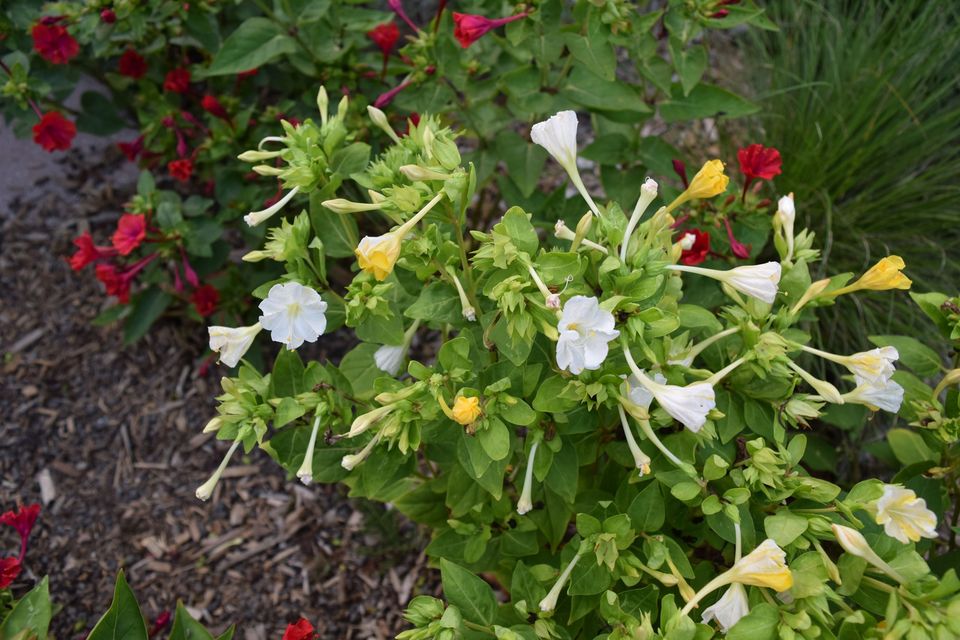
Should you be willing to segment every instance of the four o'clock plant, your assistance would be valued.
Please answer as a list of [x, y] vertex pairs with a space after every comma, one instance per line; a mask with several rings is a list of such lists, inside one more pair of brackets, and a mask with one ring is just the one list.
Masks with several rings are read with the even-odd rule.
[[[730, 182], [721, 160], [709, 159], [683, 189], [665, 189], [669, 175], [647, 179], [627, 207], [587, 188], [576, 167], [576, 113], [563, 112], [531, 127], [531, 137], [562, 165], [581, 203], [578, 222], [539, 228], [528, 210], [510, 205], [484, 228], [469, 227], [477, 187], [475, 166], [462, 163], [454, 132], [428, 114], [385, 148], [343, 188], [328, 176], [324, 145], [300, 143], [331, 135], [363, 144], [332, 117], [284, 127], [285, 135], [265, 142], [290, 190], [321, 201], [326, 211], [297, 232], [302, 216], [290, 203], [259, 222], [271, 228], [260, 258], [281, 262], [287, 273], [257, 289], [263, 299], [257, 325], [210, 330], [211, 343], [226, 364], [242, 363], [237, 376], [224, 379], [218, 415], [207, 427], [226, 443], [224, 461], [197, 495], [211, 497], [232, 455], [259, 447], [302, 482], [344, 482], [354, 495], [387, 502], [433, 531], [427, 554], [439, 564], [447, 602], [415, 600], [404, 637], [428, 637], [438, 629], [505, 637], [618, 637], [623, 628], [643, 637], [729, 633], [761, 623], [783, 635], [817, 628], [822, 633], [891, 614], [849, 595], [901, 589], [896, 611], [937, 581], [912, 550], [937, 534], [938, 518], [912, 488], [870, 484], [844, 495], [840, 486], [814, 476], [806, 466], [807, 427], [831, 405], [858, 405], [865, 411], [897, 411], [905, 392], [896, 369], [901, 350], [887, 345], [848, 355], [821, 350], [803, 329], [812, 309], [846, 295], [909, 286], [897, 257], [887, 258], [851, 284], [849, 274], [812, 282], [813, 236], [802, 229], [779, 247], [779, 258], [743, 264], [738, 256], [711, 256], [705, 266], [684, 263], [683, 220], [723, 213]], [[360, 342], [337, 363], [311, 360], [311, 348], [344, 323]], [[353, 279], [339, 289], [305, 259], [321, 247], [331, 247]], [[269, 337], [280, 350], [270, 370], [263, 373], [241, 359], [251, 342]], [[496, 578], [511, 606], [501, 606], [482, 574]], [[391, 127], [379, 110], [370, 109], [372, 128]], [[953, 592], [942, 586], [936, 610], [944, 610]], [[632, 604], [640, 592], [650, 599], [642, 611]], [[838, 366], [828, 381], [816, 365]], [[706, 286], [717, 303], [702, 302]], [[742, 200], [755, 201], [755, 187]]]

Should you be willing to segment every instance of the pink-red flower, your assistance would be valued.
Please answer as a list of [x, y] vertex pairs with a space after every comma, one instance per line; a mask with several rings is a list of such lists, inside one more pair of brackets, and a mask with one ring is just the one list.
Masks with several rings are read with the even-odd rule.
[[6, 558], [0, 558], [0, 589], [6, 589], [14, 581], [21, 571], [21, 563], [16, 557], [8, 557]]
[[79, 44], [69, 33], [63, 25], [41, 22], [32, 28], [33, 45], [35, 50], [46, 60], [54, 64], [65, 64], [79, 53]]
[[219, 291], [214, 286], [205, 284], [196, 288], [191, 296], [191, 301], [197, 311], [202, 317], [206, 317], [212, 314], [216, 309], [220, 299]]
[[737, 240], [734, 235], [731, 223], [728, 218], [724, 218], [729, 243], [731, 250], [735, 257], [742, 259], [746, 259], [750, 257], [751, 245], [745, 245]]
[[281, 640], [313, 640], [316, 634], [314, 628], [310, 622], [301, 617], [296, 623], [292, 623], [288, 625]]
[[43, 114], [40, 122], [33, 126], [33, 141], [49, 152], [69, 149], [76, 134], [76, 125], [57, 111], [52, 111]]
[[689, 185], [686, 169], [685, 163], [681, 160], [677, 159], [673, 159], [672, 162], [673, 170], [681, 180], [685, 190]]
[[779, 152], [776, 148], [764, 146], [760, 144], [752, 144], [739, 150], [737, 155], [741, 171], [748, 181], [758, 178], [766, 180], [770, 180], [781, 173], [782, 160]]
[[134, 214], [124, 214], [119, 219], [116, 230], [112, 237], [112, 242], [119, 254], [124, 256], [128, 255], [141, 244], [146, 235], [146, 221], [144, 215]]
[[226, 110], [216, 97], [211, 94], [205, 94], [201, 101], [202, 108], [213, 116], [228, 122], [230, 122], [230, 117]]
[[463, 48], [467, 48], [492, 29], [523, 18], [528, 14], [523, 13], [501, 19], [490, 19], [480, 15], [471, 14], [453, 13], [454, 27], [454, 36], [459, 42]]
[[143, 151], [144, 149], [144, 136], [142, 135], [132, 142], [121, 142], [117, 143], [117, 147], [125, 156], [129, 161], [134, 162]]
[[115, 23], [116, 19], [116, 15], [113, 10], [108, 8], [101, 11], [100, 15], [101, 21], [107, 24], [111, 24]]
[[710, 237], [708, 233], [697, 229], [691, 229], [681, 232], [680, 241], [682, 242], [691, 235], [693, 236], [691, 247], [683, 250], [681, 254], [681, 262], [685, 265], [691, 266], [700, 264], [705, 261], [710, 251]]
[[87, 265], [112, 256], [116, 254], [116, 250], [112, 247], [103, 247], [95, 245], [90, 232], [85, 232], [74, 239], [73, 243], [77, 249], [75, 253], [69, 258], [69, 264], [74, 271], [80, 271]]
[[176, 160], [170, 161], [167, 166], [171, 176], [178, 181], [185, 182], [189, 181], [192, 175], [193, 169], [193, 162], [188, 158], [182, 158]]
[[124, 304], [129, 303], [131, 283], [138, 273], [158, 256], [154, 253], [142, 259], [125, 271], [119, 270], [116, 265], [109, 263], [101, 263], [96, 266], [96, 278], [104, 284], [107, 294], [118, 298], [119, 302]]
[[175, 68], [167, 73], [163, 85], [163, 90], [174, 93], [184, 93], [188, 90], [191, 77], [189, 70], [182, 68]]
[[18, 561], [22, 562], [26, 552], [28, 538], [37, 519], [40, 512], [40, 506], [38, 503], [19, 507], [16, 511], [8, 511], [0, 515], [0, 523], [10, 526], [16, 530], [21, 540], [21, 546]]
[[118, 68], [120, 74], [124, 76], [136, 79], [142, 78], [147, 73], [147, 62], [145, 58], [132, 49], [127, 49], [119, 59]]
[[399, 38], [400, 34], [398, 26], [392, 20], [391, 22], [379, 25], [373, 29], [367, 32], [367, 36], [379, 47], [385, 57], [388, 56]]

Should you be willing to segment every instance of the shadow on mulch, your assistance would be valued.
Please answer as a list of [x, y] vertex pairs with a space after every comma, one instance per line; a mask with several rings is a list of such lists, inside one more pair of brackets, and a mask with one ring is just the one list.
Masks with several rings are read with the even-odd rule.
[[[109, 303], [91, 273], [73, 274], [63, 259], [73, 251], [69, 240], [88, 227], [97, 238], [108, 237], [133, 184], [113, 184], [121, 158], [110, 149], [71, 153], [62, 162], [60, 175], [43, 178], [44, 186], [0, 212], [0, 344], [4, 357], [0, 393], [0, 508], [9, 509], [17, 502], [45, 502], [22, 573], [12, 588], [20, 595], [44, 575], [50, 574], [52, 598], [61, 608], [50, 631], [59, 638], [84, 637], [110, 602], [115, 573], [122, 567], [148, 618], [175, 607], [178, 597], [213, 631], [237, 623], [241, 639], [279, 638], [286, 624], [301, 615], [313, 621], [321, 638], [390, 638], [405, 625], [399, 615], [413, 593], [435, 591], [437, 580], [420, 551], [426, 544], [412, 525], [379, 506], [346, 499], [340, 487], [306, 487], [287, 480], [282, 471], [260, 451], [235, 459], [209, 504], [197, 501], [193, 493], [221, 459], [226, 446], [199, 432], [213, 413], [220, 371], [199, 378], [196, 371], [204, 353], [204, 330], [197, 324], [160, 323], [139, 343], [124, 348], [118, 327], [95, 328], [89, 322]], [[6, 532], [0, 550], [15, 544]]]

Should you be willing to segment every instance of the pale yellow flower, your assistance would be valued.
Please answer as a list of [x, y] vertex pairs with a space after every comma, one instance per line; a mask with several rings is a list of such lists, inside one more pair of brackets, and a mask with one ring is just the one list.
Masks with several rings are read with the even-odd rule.
[[691, 180], [687, 189], [676, 198], [666, 209], [668, 213], [688, 200], [710, 198], [725, 192], [729, 182], [729, 178], [724, 172], [724, 165], [722, 161], [716, 159], [706, 162]]
[[881, 291], [895, 289], [909, 290], [913, 282], [902, 273], [905, 264], [902, 258], [894, 255], [883, 258], [853, 283], [829, 293], [829, 295], [835, 296], [861, 290]]
[[746, 585], [770, 588], [778, 592], [786, 591], [793, 586], [793, 576], [785, 561], [785, 552], [771, 539], [766, 539], [750, 553], [737, 562], [729, 571], [731, 581]]
[[937, 516], [926, 507], [925, 500], [916, 496], [915, 492], [898, 485], [884, 485], [883, 493], [872, 506], [876, 523], [884, 526], [885, 533], [903, 543], [917, 542], [922, 538], [936, 538]]
[[476, 421], [482, 413], [479, 397], [474, 397], [458, 396], [451, 411], [452, 419], [458, 423], [465, 426], [469, 425]]
[[355, 250], [359, 265], [362, 270], [372, 274], [377, 281], [382, 281], [392, 273], [395, 264], [400, 255], [401, 247], [401, 239], [395, 231], [384, 235], [373, 237], [368, 236], [363, 238]]

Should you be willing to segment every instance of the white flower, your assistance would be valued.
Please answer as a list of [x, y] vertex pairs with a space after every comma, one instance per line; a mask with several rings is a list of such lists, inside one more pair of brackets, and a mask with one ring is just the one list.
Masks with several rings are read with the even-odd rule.
[[712, 385], [702, 381], [693, 383], [684, 387], [675, 385], [657, 385], [651, 389], [655, 398], [663, 409], [692, 432], [698, 433], [705, 423], [707, 414], [716, 406], [715, 393]]
[[[646, 409], [649, 408], [654, 396], [640, 381], [635, 375], [627, 376], [621, 386], [621, 393], [633, 404]], [[655, 372], [652, 377], [655, 382], [662, 385], [667, 382], [666, 378], [659, 372]]]
[[781, 274], [781, 264], [774, 262], [769, 262], [761, 265], [748, 265], [737, 267], [726, 272], [725, 281], [734, 289], [770, 304], [774, 301], [778, 291], [778, 285]]
[[562, 166], [569, 171], [576, 171], [575, 167], [577, 152], [577, 138], [578, 119], [576, 113], [570, 109], [551, 116], [548, 120], [533, 125], [531, 132], [531, 140], [545, 149]]
[[849, 527], [832, 523], [831, 527], [838, 542], [845, 551], [855, 556], [862, 558], [868, 562], [902, 583], [902, 577], [887, 563], [877, 555], [860, 532]]
[[706, 624], [713, 620], [717, 621], [723, 633], [727, 633], [732, 626], [749, 613], [749, 604], [745, 587], [738, 583], [733, 583], [715, 604], [705, 609], [702, 614], [702, 622]]
[[524, 481], [521, 492], [521, 496], [518, 501], [517, 508], [518, 515], [524, 515], [532, 509], [532, 490], [534, 461], [539, 441], [533, 443], [529, 451], [526, 470], [525, 469]]
[[375, 364], [378, 369], [395, 377], [399, 372], [406, 354], [406, 350], [404, 345], [383, 345], [378, 348], [374, 354], [374, 358]]
[[324, 331], [327, 325], [325, 314], [328, 305], [315, 290], [295, 282], [273, 285], [259, 307], [263, 314], [259, 319], [262, 326], [271, 332], [271, 337], [274, 341], [285, 344], [288, 349], [296, 349], [305, 342], [314, 342]]
[[882, 495], [872, 506], [877, 524], [883, 525], [885, 533], [905, 544], [918, 541], [922, 538], [936, 538], [937, 516], [926, 507], [925, 500], [916, 496], [915, 492], [898, 485], [885, 484]]
[[576, 375], [580, 374], [584, 369], [593, 370], [600, 368], [609, 351], [608, 343], [619, 336], [619, 331], [614, 329], [615, 321], [613, 314], [600, 308], [597, 298], [578, 295], [571, 298], [564, 305], [558, 325], [559, 337], [556, 349], [557, 364], [562, 369], [567, 370]]
[[786, 564], [786, 554], [772, 539], [766, 539], [750, 553], [741, 559], [728, 571], [730, 580], [746, 585], [765, 587], [773, 589], [778, 592], [785, 592], [793, 586], [793, 579], [792, 574]]
[[691, 249], [694, 245], [696, 240], [695, 234], [691, 233], [687, 233], [683, 236], [682, 236], [678, 242], [680, 248], [686, 251]]
[[273, 216], [283, 208], [294, 196], [298, 191], [300, 187], [293, 187], [284, 197], [274, 204], [266, 209], [248, 213], [244, 218], [245, 222], [251, 227], [256, 226]]
[[219, 354], [219, 361], [230, 367], [235, 367], [248, 350], [256, 336], [262, 330], [261, 323], [250, 326], [233, 328], [222, 326], [212, 326], [208, 327], [209, 339], [209, 348]]
[[904, 393], [904, 388], [892, 379], [877, 383], [855, 376], [857, 386], [854, 390], [842, 395], [843, 401], [862, 404], [875, 411], [881, 409], [893, 413], [898, 412], [903, 401]]
[[667, 265], [666, 269], [693, 273], [709, 277], [724, 283], [745, 294], [749, 295], [769, 304], [774, 303], [778, 290], [778, 285], [781, 275], [781, 264], [774, 262], [770, 262], [758, 265], [745, 265], [724, 271], [685, 265]]
[[898, 360], [899, 356], [897, 349], [891, 346], [881, 347], [867, 351], [856, 353], [844, 358], [842, 363], [858, 378], [877, 385], [882, 385], [889, 380], [895, 372], [894, 362]]

